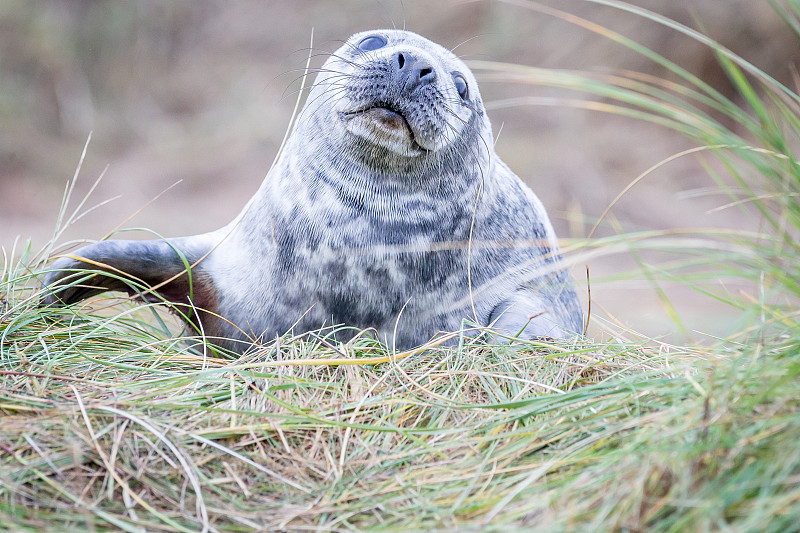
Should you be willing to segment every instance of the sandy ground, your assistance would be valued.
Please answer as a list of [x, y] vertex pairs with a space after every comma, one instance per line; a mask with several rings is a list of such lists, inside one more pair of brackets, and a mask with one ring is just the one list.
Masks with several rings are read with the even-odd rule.
[[[18, 238], [41, 247], [52, 235], [65, 186], [74, 173], [90, 131], [92, 137], [68, 211], [75, 210], [101, 175], [102, 179], [78, 211], [85, 214], [63, 233], [59, 243], [100, 239], [116, 228], [148, 228], [168, 237], [216, 230], [235, 216], [265, 176], [289, 121], [313, 29], [315, 66], [349, 34], [368, 28], [403, 25], [451, 48], [468, 60], [493, 60], [549, 68], [612, 72], [635, 69], [662, 76], [663, 72], [616, 44], [552, 16], [497, 2], [452, 3], [352, 1], [344, 2], [260, 2], [253, 0], [231, 4], [219, 2], [123, 3], [68, 2], [32, 3], [11, 1], [0, 7], [0, 124], [0, 243], [9, 252]], [[676, 133], [633, 120], [558, 106], [501, 107], [506, 98], [523, 95], [565, 96], [544, 87], [495, 83], [480, 72], [476, 73], [498, 137], [497, 152], [542, 198], [565, 245], [586, 237], [592, 223], [624, 187], [646, 169], [693, 145]], [[728, 203], [702, 166], [710, 160], [691, 155], [662, 166], [635, 187], [615, 207], [597, 235], [654, 229], [711, 228], [757, 229], [760, 222], [754, 213], [740, 209], [715, 209]], [[701, 20], [711, 35], [781, 77], [799, 56], [797, 42], [763, 1], [638, 2], [685, 21]], [[589, 260], [595, 337], [606, 335], [604, 309], [624, 325], [649, 335], [683, 341], [687, 335], [672, 321], [654, 287], [628, 253]], [[723, 90], [730, 90], [709, 53], [676, 33], [640, 19], [580, 1], [547, 3], [605, 24], [666, 54]], [[725, 334], [736, 326], [737, 312], [677, 283], [659, 285], [676, 307], [692, 339]], [[585, 262], [572, 268], [587, 301]], [[716, 280], [711, 285], [739, 291], [729, 280]], [[147, 238], [147, 232], [126, 233], [125, 238]], [[607, 279], [629, 271], [634, 272], [617, 281]]]

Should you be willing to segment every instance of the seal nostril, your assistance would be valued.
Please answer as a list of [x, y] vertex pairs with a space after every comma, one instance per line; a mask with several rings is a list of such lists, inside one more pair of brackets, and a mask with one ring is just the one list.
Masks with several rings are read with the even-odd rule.
[[407, 91], [411, 91], [419, 86], [436, 82], [436, 72], [433, 66], [428, 59], [421, 57], [412, 51], [406, 51], [404, 52], [397, 52], [394, 57], [393, 75], [400, 87]]

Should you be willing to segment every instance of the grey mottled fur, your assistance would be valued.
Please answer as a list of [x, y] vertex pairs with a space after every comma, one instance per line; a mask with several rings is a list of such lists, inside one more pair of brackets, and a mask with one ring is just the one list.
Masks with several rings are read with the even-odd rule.
[[[284, 150], [251, 202], [230, 225], [208, 234], [165, 241], [104, 241], [80, 249], [73, 255], [104, 263], [152, 286], [187, 269], [178, 249], [190, 264], [202, 259], [192, 271], [194, 305], [209, 307], [231, 323], [201, 313], [203, 332], [221, 346], [242, 352], [256, 339], [268, 340], [293, 328], [297, 332], [339, 323], [378, 330], [380, 338], [403, 348], [424, 343], [438, 331], [458, 330], [466, 319], [514, 334], [524, 329], [523, 337], [566, 337], [582, 331], [582, 310], [567, 273], [562, 267], [553, 229], [537, 196], [494, 154], [491, 128], [473, 74], [453, 53], [409, 31], [383, 30], [353, 35], [322, 67]], [[68, 288], [46, 297], [46, 303], [71, 302], [106, 289], [126, 289], [119, 283], [98, 275], [93, 289]], [[87, 266], [67, 256], [55, 262], [45, 284], [53, 287], [70, 273], [64, 271]], [[181, 304], [189, 300], [185, 274], [159, 290], [168, 299]], [[369, 35], [381, 35], [388, 43], [377, 50], [361, 51], [357, 44]], [[458, 93], [452, 73], [460, 72], [468, 87], [465, 101]], [[398, 113], [358, 113], [378, 104]]]

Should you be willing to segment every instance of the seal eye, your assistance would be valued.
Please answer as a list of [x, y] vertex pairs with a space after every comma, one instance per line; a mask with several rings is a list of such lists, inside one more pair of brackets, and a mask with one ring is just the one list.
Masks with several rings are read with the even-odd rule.
[[468, 85], [466, 80], [462, 74], [457, 72], [453, 73], [454, 84], [457, 91], [462, 100], [466, 100], [468, 97]]
[[387, 43], [386, 39], [381, 36], [377, 35], [373, 35], [364, 38], [359, 42], [357, 46], [360, 50], [365, 51], [370, 51], [378, 49], [384, 47]]

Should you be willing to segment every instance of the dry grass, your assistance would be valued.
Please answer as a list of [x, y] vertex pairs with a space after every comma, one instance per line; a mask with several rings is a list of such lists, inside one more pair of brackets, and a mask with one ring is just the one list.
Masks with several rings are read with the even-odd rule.
[[[369, 339], [331, 349], [317, 335], [278, 341], [256, 356], [224, 361], [189, 352], [133, 316], [129, 309], [107, 318], [91, 314], [25, 321], [24, 314], [42, 315], [27, 301], [4, 314], [0, 445], [2, 449], [3, 521], [36, 530], [69, 526], [157, 530], [318, 528], [359, 529], [369, 526], [454, 527], [462, 523], [480, 524], [518, 513], [516, 493], [525, 493], [537, 474], [571, 462], [574, 451], [612, 434], [623, 413], [619, 399], [636, 400], [639, 394], [611, 384], [622, 376], [635, 375], [646, 383], [645, 370], [662, 383], [664, 359], [634, 348], [540, 345], [493, 348], [465, 341], [462, 346], [391, 356]], [[358, 358], [368, 364], [345, 364]]]
[[799, 369], [789, 345], [756, 355], [614, 344], [488, 346], [463, 339], [462, 345], [391, 355], [369, 338], [337, 347], [320, 333], [276, 341], [259, 354], [226, 361], [193, 352], [141, 317], [150, 311], [117, 302], [115, 313], [74, 312], [48, 316], [21, 290], [5, 290], [9, 306], [2, 318], [0, 465], [0, 520], [16, 530], [218, 530], [498, 529], [509, 525], [534, 530], [641, 529], [676, 530], [769, 525], [773, 531], [795, 519], [799, 457], [790, 444], [800, 436], [800, 418], [792, 381]]

